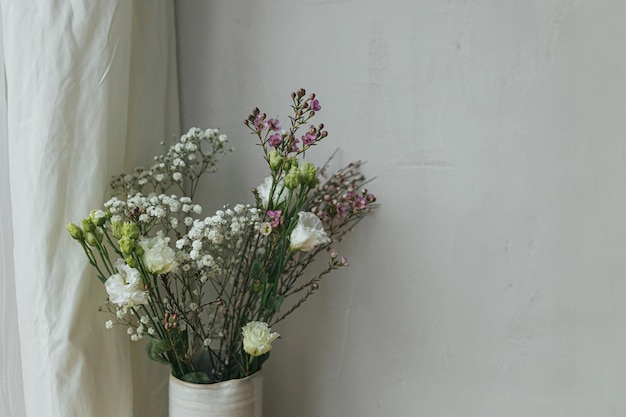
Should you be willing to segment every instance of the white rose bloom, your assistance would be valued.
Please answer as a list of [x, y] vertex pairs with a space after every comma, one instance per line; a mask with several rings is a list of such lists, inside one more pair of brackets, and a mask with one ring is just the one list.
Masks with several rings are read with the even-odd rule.
[[140, 273], [137, 269], [129, 267], [121, 258], [116, 261], [115, 267], [118, 272], [107, 279], [105, 283], [105, 288], [109, 296], [110, 301], [121, 307], [126, 307], [135, 305], [148, 303], [148, 292], [145, 290]]
[[271, 344], [275, 339], [279, 337], [279, 333], [272, 333], [267, 323], [258, 321], [253, 321], [248, 323], [242, 328], [243, 342], [243, 347], [245, 352], [252, 356], [259, 356], [264, 354], [271, 350]]
[[321, 220], [314, 214], [310, 212], [298, 212], [299, 219], [297, 224], [290, 235], [290, 248], [293, 250], [309, 251], [319, 244], [329, 243], [330, 240], [323, 228]]
[[[268, 207], [269, 200], [269, 196], [272, 188], [273, 182], [273, 177], [266, 177], [263, 182], [258, 186], [256, 188], [264, 208]], [[280, 204], [286, 200], [288, 192], [283, 188], [283, 182], [282, 177], [278, 183], [273, 196], [273, 202], [275, 205]]]
[[150, 273], [155, 274], [163, 274], [169, 272], [176, 266], [174, 250], [169, 247], [169, 237], [163, 237], [162, 232], [152, 238], [147, 238], [143, 237], [139, 239], [138, 243], [144, 251], [142, 258], [145, 266]]

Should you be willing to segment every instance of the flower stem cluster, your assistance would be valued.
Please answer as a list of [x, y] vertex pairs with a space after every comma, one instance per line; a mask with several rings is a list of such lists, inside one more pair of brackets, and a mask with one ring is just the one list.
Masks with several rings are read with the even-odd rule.
[[[321, 280], [333, 271], [348, 266], [348, 262], [331, 247], [375, 208], [375, 197], [363, 188], [367, 181], [360, 171], [361, 162], [354, 163], [328, 176], [328, 164], [320, 169], [305, 159], [306, 152], [328, 136], [323, 124], [312, 124], [311, 120], [322, 108], [316, 96], [300, 89], [291, 94], [293, 112], [284, 131], [278, 118], [270, 118], [256, 107], [244, 122], [257, 139], [266, 162], [268, 175], [254, 191], [255, 204], [228, 205], [206, 217], [201, 217], [202, 209], [193, 199], [204, 173], [215, 172], [217, 163], [228, 150], [226, 136], [214, 129], [204, 130], [193, 128], [170, 147], [164, 155], [156, 156], [153, 167], [114, 177], [112, 186], [115, 196], [105, 203], [103, 209], [93, 211], [78, 224], [71, 223], [66, 227], [70, 236], [79, 242], [110, 297], [102, 310], [112, 314], [105, 327], [123, 326], [133, 342], [149, 336], [146, 352], [151, 359], [171, 366], [174, 375], [189, 382], [208, 383], [243, 377], [259, 370], [269, 355], [271, 344], [279, 336], [269, 328], [288, 316], [318, 291]], [[327, 265], [316, 273], [309, 273], [309, 267], [320, 253], [328, 256]]]

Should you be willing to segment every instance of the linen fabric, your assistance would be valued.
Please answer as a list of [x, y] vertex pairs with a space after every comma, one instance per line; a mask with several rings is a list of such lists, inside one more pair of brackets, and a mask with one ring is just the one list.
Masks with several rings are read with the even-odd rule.
[[0, 201], [0, 336], [1, 387], [0, 392], [0, 416], [100, 417], [167, 416], [167, 369], [146, 359], [141, 345], [131, 342], [123, 329], [105, 330], [106, 314], [96, 312], [107, 296], [79, 247], [64, 229], [69, 221], [78, 222], [106, 200], [111, 176], [133, 168], [138, 163], [149, 164], [151, 156], [159, 152], [161, 141], [179, 133], [176, 76], [173, 1], [153, 0], [38, 0], [23, 2], [1, 0], [0, 5], [6, 88], [0, 108], [0, 185], [3, 197]]

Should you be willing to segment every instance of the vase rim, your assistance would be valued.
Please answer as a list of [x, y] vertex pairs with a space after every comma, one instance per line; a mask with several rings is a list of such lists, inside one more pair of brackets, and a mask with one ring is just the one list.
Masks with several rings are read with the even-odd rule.
[[231, 379], [219, 382], [206, 384], [198, 383], [194, 383], [182, 380], [173, 375], [170, 371], [170, 381], [180, 385], [192, 388], [205, 389], [211, 389], [210, 387], [222, 386], [232, 384], [244, 383], [251, 380], [258, 378], [262, 376], [262, 369], [254, 373], [245, 377], [241, 378]]

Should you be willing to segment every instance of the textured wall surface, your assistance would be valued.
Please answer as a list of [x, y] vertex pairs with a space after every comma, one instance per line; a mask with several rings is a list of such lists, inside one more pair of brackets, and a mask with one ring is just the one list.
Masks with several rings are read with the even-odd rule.
[[276, 0], [257, 2], [214, 0], [210, 2], [177, 2], [178, 47], [183, 126], [222, 127], [238, 150], [222, 168], [230, 180], [207, 185], [207, 207], [251, 200], [250, 190], [264, 174], [261, 158], [241, 120], [257, 105], [272, 116], [287, 116], [290, 91], [302, 86], [317, 93], [323, 107], [319, 115], [331, 136], [310, 155], [320, 162], [338, 146], [340, 162], [366, 159], [365, 173], [378, 177], [371, 186], [383, 206], [340, 248], [352, 264], [323, 283], [317, 296], [277, 329], [282, 334], [266, 367], [265, 413], [270, 417], [377, 416], [512, 416], [626, 416], [626, 170], [626, 47], [626, 2], [605, 0], [445, 0]]

